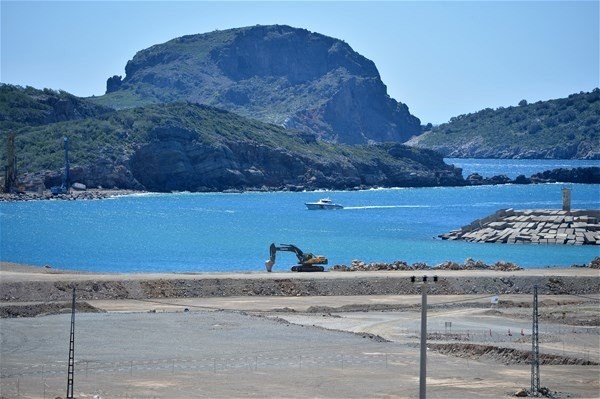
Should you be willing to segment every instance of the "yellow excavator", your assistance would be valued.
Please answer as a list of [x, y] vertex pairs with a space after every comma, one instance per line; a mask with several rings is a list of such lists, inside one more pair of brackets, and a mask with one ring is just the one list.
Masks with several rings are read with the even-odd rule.
[[292, 267], [290, 271], [301, 272], [324, 272], [324, 267], [319, 265], [326, 265], [328, 262], [327, 258], [321, 255], [314, 255], [311, 253], [305, 253], [294, 245], [288, 244], [281, 244], [277, 247], [273, 242], [270, 246], [270, 259], [265, 262], [265, 265], [268, 272], [271, 272], [276, 259], [276, 252], [281, 251], [294, 252], [298, 260], [298, 265]]

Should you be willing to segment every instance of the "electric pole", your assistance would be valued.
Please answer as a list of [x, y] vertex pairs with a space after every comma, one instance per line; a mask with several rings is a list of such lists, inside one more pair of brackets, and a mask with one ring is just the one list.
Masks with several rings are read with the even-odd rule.
[[421, 309], [421, 331], [420, 354], [420, 378], [419, 399], [426, 399], [426, 373], [427, 339], [427, 283], [425, 275], [421, 287], [422, 300]]
[[533, 315], [532, 338], [532, 356], [531, 379], [531, 394], [537, 397], [539, 394], [540, 385], [539, 364], [539, 336], [538, 313], [538, 301], [537, 286], [534, 286], [533, 303]]
[[[419, 390], [419, 399], [426, 399], [426, 385], [427, 341], [427, 302], [428, 280], [427, 276], [422, 276], [421, 293], [422, 297], [421, 310], [421, 329], [420, 352], [420, 367]], [[416, 281], [415, 275], [411, 277], [411, 282], [415, 283]], [[433, 281], [437, 283], [438, 277], [433, 275]]]
[[74, 371], [74, 349], [75, 327], [75, 304], [76, 292], [75, 287], [73, 287], [72, 304], [71, 320], [70, 335], [69, 356], [68, 361], [68, 367], [67, 388], [66, 399], [73, 399], [73, 393]]
[[17, 189], [17, 177], [15, 149], [15, 135], [14, 131], [7, 134], [7, 156], [5, 170], [4, 193], [11, 193]]

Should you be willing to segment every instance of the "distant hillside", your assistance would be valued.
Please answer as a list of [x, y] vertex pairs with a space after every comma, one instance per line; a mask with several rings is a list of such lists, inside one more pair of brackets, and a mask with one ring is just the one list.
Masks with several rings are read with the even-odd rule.
[[524, 99], [518, 106], [495, 109], [487, 109], [474, 113], [451, 118], [450, 122], [433, 128], [427, 132], [410, 140], [407, 144], [418, 147], [432, 149], [447, 157], [481, 158], [600, 159], [600, 91], [597, 87], [591, 92], [571, 95], [567, 98], [537, 102], [529, 105]]
[[[290, 130], [242, 117], [236, 114], [208, 106], [178, 102], [101, 113], [91, 117], [14, 128], [17, 122], [11, 118], [20, 118], [19, 108], [13, 108], [0, 123], [2, 144], [6, 142], [6, 134], [10, 129], [16, 133], [16, 150], [20, 178], [31, 191], [61, 183], [64, 160], [62, 137], [66, 135], [70, 139], [71, 182], [79, 182], [91, 187], [142, 189], [161, 192], [176, 191], [206, 191], [236, 189], [289, 189], [344, 188], [382, 186], [428, 186], [464, 184], [459, 169], [446, 165], [440, 156], [431, 151], [414, 149], [397, 144], [355, 146], [335, 145], [317, 140], [313, 134]], [[18, 90], [5, 97], [0, 107], [15, 103], [15, 98], [21, 98], [24, 105], [23, 112], [29, 114], [39, 93], [28, 89], [29, 99]], [[6, 146], [1, 145], [0, 164], [6, 164]], [[33, 122], [46, 113], [33, 113]]]
[[0, 127], [3, 131], [17, 129], [27, 126], [35, 126], [70, 120], [79, 120], [114, 111], [110, 108], [101, 106], [63, 91], [58, 91], [47, 89], [41, 90], [30, 87], [25, 88], [6, 84], [0, 84]]
[[374, 142], [403, 142], [422, 131], [419, 119], [410, 114], [407, 106], [390, 98], [374, 63], [356, 52], [346, 42], [302, 29], [276, 25], [272, 26], [255, 26], [181, 37], [140, 51], [126, 64], [126, 77], [114, 76], [108, 79], [106, 96], [92, 98], [96, 103], [116, 108], [123, 108], [153, 103], [166, 103], [180, 100], [223, 108], [244, 116], [279, 125], [312, 133], [323, 139], [333, 142], [356, 144]]

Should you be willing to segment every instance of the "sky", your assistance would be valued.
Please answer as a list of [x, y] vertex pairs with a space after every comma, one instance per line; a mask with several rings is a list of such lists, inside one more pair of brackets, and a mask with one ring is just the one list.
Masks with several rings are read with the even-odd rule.
[[452, 117], [488, 108], [515, 106], [522, 99], [532, 102], [564, 97], [581, 91], [588, 92], [599, 86], [600, 74], [600, 0], [580, 1], [371, 1], [126, 1], [0, 1], [0, 82], [18, 85], [63, 90], [81, 97], [105, 94], [107, 79], [115, 74], [125, 76], [125, 65], [138, 51], [180, 36], [253, 25], [285, 24], [344, 40], [356, 51], [374, 62], [391, 97], [405, 104], [424, 123], [442, 124]]

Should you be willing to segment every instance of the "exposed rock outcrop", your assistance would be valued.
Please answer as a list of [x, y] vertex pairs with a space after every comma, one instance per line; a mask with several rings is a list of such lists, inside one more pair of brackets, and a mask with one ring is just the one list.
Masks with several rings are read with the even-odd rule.
[[317, 159], [296, 153], [282, 147], [274, 148], [258, 142], [240, 141], [226, 141], [216, 144], [197, 141], [193, 132], [176, 128], [168, 129], [161, 128], [154, 131], [157, 139], [139, 148], [129, 160], [132, 175], [146, 189], [152, 191], [172, 191], [177, 190], [200, 191], [221, 191], [229, 189], [289, 189], [294, 190], [326, 188], [331, 189], [350, 189], [359, 187], [386, 186], [414, 186], [461, 185], [463, 180], [459, 169], [446, 165], [436, 154], [425, 151], [416, 152], [399, 144], [381, 145], [381, 149], [400, 163], [410, 159], [402, 168], [392, 162], [380, 160], [366, 160], [347, 158]]
[[356, 52], [346, 42], [302, 29], [276, 25], [272, 26], [255, 26], [181, 37], [140, 51], [127, 63], [125, 79], [115, 75], [107, 80], [107, 95], [100, 101], [105, 104], [118, 103], [118, 96], [127, 93], [140, 102], [167, 102], [179, 100], [212, 105], [263, 121], [313, 133], [323, 139], [339, 143], [402, 142], [421, 132], [419, 119], [410, 114], [407, 106], [390, 98], [374, 63]]
[[600, 167], [589, 167], [585, 168], [581, 167], [582, 168], [574, 168], [570, 169], [564, 168], [560, 168], [537, 173], [531, 176], [531, 180], [535, 182], [566, 182], [571, 183], [594, 184], [600, 184]]
[[489, 177], [484, 177], [477, 173], [473, 173], [466, 177], [466, 181], [468, 185], [487, 185], [510, 184], [508, 183], [519, 184], [550, 183], [560, 182], [565, 183], [594, 184], [600, 184], [600, 167], [581, 167], [577, 168], [560, 168], [537, 173], [534, 174], [529, 177], [522, 175], [517, 176], [515, 179], [511, 179], [505, 175], [500, 175]]
[[[464, 181], [459, 168], [445, 164], [439, 154], [428, 150], [415, 149], [392, 143], [353, 146], [345, 145], [332, 145], [317, 139], [314, 134], [288, 129], [246, 118], [224, 110], [204, 105], [176, 102], [116, 111], [80, 122], [73, 121], [62, 124], [60, 133], [51, 125], [24, 130], [16, 136], [20, 154], [32, 154], [21, 167], [20, 179], [28, 191], [39, 192], [62, 183], [64, 172], [64, 151], [57, 143], [58, 135], [70, 136], [72, 144], [70, 151], [70, 183], [78, 182], [92, 188], [98, 187], [165, 192], [178, 191], [354, 189], [367, 187], [462, 185]], [[51, 162], [35, 154], [45, 153], [52, 147]]]

